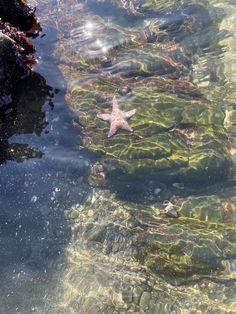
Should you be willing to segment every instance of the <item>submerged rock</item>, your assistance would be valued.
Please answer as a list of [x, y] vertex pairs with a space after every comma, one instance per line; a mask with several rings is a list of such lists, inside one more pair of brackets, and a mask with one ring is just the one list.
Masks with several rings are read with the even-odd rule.
[[[127, 257], [135, 259], [140, 263], [147, 266], [154, 272], [158, 274], [163, 274], [167, 279], [170, 273], [180, 280], [184, 280], [189, 276], [200, 276], [212, 271], [222, 270], [221, 261], [236, 257], [236, 246], [235, 244], [236, 234], [234, 230], [232, 221], [223, 225], [224, 221], [215, 215], [214, 219], [214, 210], [206, 198], [192, 197], [192, 202], [196, 201], [196, 205], [200, 201], [209, 208], [208, 212], [209, 220], [204, 221], [197, 216], [189, 217], [183, 216], [184, 208], [186, 208], [188, 200], [184, 201], [180, 212], [181, 216], [177, 219], [164, 218], [158, 215], [157, 208], [152, 208], [148, 206], [121, 201], [108, 191], [101, 191], [95, 190], [93, 195], [81, 207], [81, 214], [77, 219], [82, 219], [83, 222], [76, 232], [82, 234], [86, 239], [89, 248], [95, 250], [102, 250], [106, 255], [121, 254], [125, 254]], [[93, 210], [94, 215], [90, 217], [87, 225], [86, 220], [89, 218], [84, 217], [88, 209]], [[197, 210], [197, 206], [192, 204], [191, 210]], [[221, 214], [223, 217], [223, 206], [220, 207]], [[119, 241], [115, 240], [120, 237]]]
[[181, 205], [180, 211], [181, 215], [189, 218], [198, 219], [198, 220], [213, 223], [221, 223], [234, 224], [236, 220], [236, 208], [235, 197], [224, 197], [224, 198], [214, 195], [209, 195], [205, 196], [191, 196], [184, 199]]
[[[109, 21], [102, 17], [91, 13], [90, 9], [95, 5], [99, 13], [99, 6], [110, 8], [106, 1], [88, 1], [87, 6], [73, 1], [69, 9], [65, 4], [62, 11], [64, 1], [60, 1], [58, 13], [58, 23], [60, 39], [55, 52], [60, 61], [59, 67], [69, 83], [70, 107], [81, 114], [79, 124], [83, 127], [84, 137], [84, 146], [98, 155], [107, 175], [114, 186], [134, 179], [145, 180], [155, 179], [163, 183], [177, 182], [196, 183], [211, 183], [229, 178], [232, 161], [231, 147], [228, 137], [228, 133], [224, 126], [225, 110], [223, 104], [208, 101], [206, 96], [201, 96], [202, 91], [189, 82], [192, 66], [195, 62], [196, 51], [200, 55], [207, 42], [202, 42], [202, 34], [217, 28], [204, 5], [184, 4], [171, 7], [171, 11], [165, 10], [157, 12], [153, 7], [159, 5], [158, 1], [144, 1], [112, 2], [116, 5], [123, 3], [122, 7], [129, 12], [129, 4], [137, 8], [147, 5], [154, 14], [151, 18], [148, 12], [143, 12], [143, 19], [134, 26], [125, 27]], [[134, 133], [128, 134], [121, 131], [111, 139], [107, 139], [108, 125], [97, 118], [97, 114], [109, 112], [110, 103], [114, 95], [116, 95], [123, 111], [137, 109], [135, 116], [129, 121]], [[207, 45], [215, 46], [217, 37], [213, 36]], [[163, 7], [169, 5], [162, 2]], [[173, 20], [174, 15], [178, 20]], [[187, 30], [191, 29], [191, 35]]]
[[[72, 208], [66, 213], [72, 227], [72, 240], [66, 251], [66, 259], [61, 272], [61, 284], [56, 292], [60, 295], [59, 310], [74, 310], [78, 308], [83, 312], [112, 313], [116, 311], [123, 313], [169, 313], [169, 308], [178, 313], [185, 310], [189, 312], [192, 307], [204, 313], [222, 313], [225, 309], [234, 311], [234, 297], [229, 295], [230, 291], [235, 291], [235, 287], [231, 282], [234, 278], [234, 274], [229, 274], [229, 265], [236, 256], [236, 248], [235, 243], [236, 235], [233, 224], [217, 224], [184, 217], [173, 219], [161, 218], [157, 213], [156, 209], [148, 206], [121, 201], [108, 191], [95, 189], [91, 195], [81, 204]], [[94, 215], [87, 215], [90, 211]], [[187, 297], [191, 290], [191, 297]]]
[[[67, 212], [66, 217], [71, 224], [72, 238], [65, 252], [65, 259], [59, 270], [61, 280], [58, 286], [59, 312], [112, 313], [188, 313], [193, 309], [202, 313], [220, 313], [235, 310], [235, 276], [234, 271], [236, 256], [236, 235], [233, 223], [235, 214], [232, 197], [216, 196], [216, 191], [207, 194], [206, 188], [213, 183], [226, 180], [232, 175], [231, 167], [234, 162], [232, 137], [235, 127], [233, 122], [234, 110], [227, 97], [228, 91], [219, 86], [213, 88], [209, 78], [205, 88], [199, 88], [191, 82], [193, 66], [197, 65], [196, 56], [200, 56], [205, 48], [214, 50], [217, 46], [217, 32], [211, 37], [218, 25], [210, 19], [207, 5], [197, 5], [191, 6], [174, 1], [91, 1], [81, 2], [60, 0], [57, 8], [59, 40], [54, 54], [59, 58], [59, 67], [68, 82], [67, 98], [71, 109], [79, 113], [78, 127], [83, 131], [85, 148], [95, 153], [97, 158], [88, 181], [93, 186], [106, 186], [107, 181], [116, 192], [121, 190], [122, 200], [108, 190], [94, 189], [90, 196], [80, 204], [76, 204]], [[120, 131], [113, 138], [107, 139], [109, 125], [97, 118], [97, 114], [110, 112], [111, 100], [115, 94], [123, 111], [138, 110], [129, 123], [134, 132], [130, 134]], [[159, 215], [164, 199], [171, 199], [174, 187], [181, 186], [176, 206], [179, 217], [175, 219]], [[130, 191], [130, 184], [140, 184], [140, 201], [127, 202], [123, 200]], [[122, 9], [125, 26], [116, 22], [120, 17], [119, 13], [108, 21], [105, 8], [110, 9], [110, 4]], [[156, 189], [147, 202], [142, 193], [151, 181]], [[130, 26], [126, 17], [132, 15], [133, 19]], [[93, 13], [100, 8], [100, 16]], [[175, 183], [171, 191], [169, 183]], [[176, 13], [177, 19], [172, 20]], [[203, 191], [199, 192], [199, 185]]]
[[122, 81], [117, 80], [112, 82], [106, 79], [96, 79], [88, 81], [84, 79], [72, 83], [71, 92], [73, 109], [80, 111], [80, 123], [83, 127], [84, 137], [84, 145], [99, 155], [106, 171], [111, 177], [114, 185], [114, 180], [123, 180], [139, 176], [141, 180], [145, 179], [158, 178], [158, 182], [173, 182], [177, 179], [183, 182], [194, 183], [205, 183], [225, 179], [229, 176], [231, 163], [230, 142], [229, 144], [227, 131], [224, 127], [225, 112], [223, 107], [210, 105], [205, 99], [185, 99], [161, 90], [158, 85], [158, 80], [153, 78], [132, 83], [132, 91], [128, 95], [119, 97], [119, 102], [123, 110], [127, 111], [137, 108], [137, 112], [129, 122], [133, 131], [132, 135], [121, 131], [111, 139], [107, 139], [108, 125], [96, 117], [101, 111], [106, 113], [110, 111], [111, 96], [123, 88]]

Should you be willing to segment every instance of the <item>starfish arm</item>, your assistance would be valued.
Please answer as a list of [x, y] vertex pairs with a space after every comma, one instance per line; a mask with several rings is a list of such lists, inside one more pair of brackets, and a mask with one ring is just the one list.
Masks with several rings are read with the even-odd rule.
[[111, 123], [109, 132], [107, 137], [109, 138], [113, 136], [117, 131], [119, 128], [119, 126], [115, 123]]
[[122, 123], [121, 128], [128, 131], [132, 132], [133, 130], [129, 125], [127, 121], [124, 120]]
[[123, 113], [125, 114], [125, 118], [127, 119], [131, 117], [136, 113], [136, 109], [134, 109], [130, 111]]
[[110, 121], [111, 115], [109, 114], [97, 114], [97, 116], [98, 118], [103, 120], [106, 121]]
[[119, 109], [119, 106], [116, 98], [114, 95], [112, 102], [112, 111], [115, 111]]

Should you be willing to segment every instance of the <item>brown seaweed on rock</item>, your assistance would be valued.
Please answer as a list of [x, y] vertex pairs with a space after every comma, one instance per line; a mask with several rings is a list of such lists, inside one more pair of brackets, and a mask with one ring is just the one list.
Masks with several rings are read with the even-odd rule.
[[[31, 65], [33, 61], [33, 54], [35, 51], [32, 41], [27, 38], [28, 34], [34, 35], [38, 32], [40, 28], [37, 29], [37, 23], [34, 14], [34, 10], [28, 6], [24, 1], [8, 1], [8, 2], [0, 0], [0, 106], [8, 104], [12, 101], [12, 92], [17, 81], [29, 75]], [[33, 27], [34, 31], [30, 31]]]
[[25, 31], [32, 35], [34, 35], [38, 33], [40, 29], [40, 27], [36, 20], [35, 15], [35, 9], [31, 8], [24, 0], [0, 0], [0, 17], [4, 22], [8, 22], [14, 26], [19, 27], [20, 30]]
[[10, 23], [6, 22], [4, 24], [4, 22], [0, 20], [0, 31], [4, 34], [11, 38], [13, 41], [14, 39], [15, 45], [14, 45], [17, 49], [17, 50], [21, 52], [21, 55], [35, 52], [35, 49], [31, 40], [30, 40], [26, 37], [24, 32], [19, 31], [16, 27], [13, 27]]
[[30, 66], [32, 62], [32, 58], [31, 54], [34, 50], [32, 43], [28, 40], [22, 32], [18, 32], [15, 28], [6, 23], [5, 24], [0, 21], [0, 106], [8, 104], [12, 101], [12, 94], [14, 87], [20, 79], [24, 78], [30, 74]]
[[42, 107], [48, 95], [48, 88], [44, 79], [39, 75], [31, 71], [31, 67], [34, 60], [33, 54], [35, 49], [31, 40], [27, 38], [28, 32], [32, 35], [36, 34], [29, 31], [32, 27], [36, 30], [35, 25], [37, 25], [33, 9], [26, 5], [24, 1], [0, 1], [0, 95], [0, 163], [3, 163], [7, 160], [12, 160], [20, 162], [28, 158], [41, 158], [43, 154], [41, 152], [31, 148], [26, 144], [13, 143], [9, 144], [8, 140], [13, 134], [32, 133], [39, 135], [46, 126], [45, 115], [42, 111]]

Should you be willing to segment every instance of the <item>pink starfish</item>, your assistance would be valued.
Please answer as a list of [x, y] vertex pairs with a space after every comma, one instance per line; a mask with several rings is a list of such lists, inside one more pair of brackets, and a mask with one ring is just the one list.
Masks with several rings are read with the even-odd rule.
[[109, 114], [98, 114], [97, 117], [105, 121], [109, 121], [110, 123], [110, 129], [108, 135], [109, 138], [113, 136], [118, 130], [119, 129], [123, 129], [131, 132], [133, 131], [130, 127], [127, 121], [130, 117], [131, 117], [136, 113], [136, 109], [126, 112], [123, 111], [119, 109], [119, 106], [115, 96], [114, 95], [112, 102], [112, 112]]

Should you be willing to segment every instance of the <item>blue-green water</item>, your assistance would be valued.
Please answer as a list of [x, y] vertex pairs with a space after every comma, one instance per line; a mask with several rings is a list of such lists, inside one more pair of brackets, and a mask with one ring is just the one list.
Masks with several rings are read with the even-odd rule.
[[[77, 124], [80, 114], [65, 100], [69, 85], [81, 75], [80, 68], [75, 66], [75, 59], [84, 54], [98, 57], [117, 46], [121, 37], [104, 38], [103, 29], [93, 29], [93, 21], [98, 21], [97, 16], [110, 25], [132, 29], [132, 32], [156, 18], [160, 20], [162, 29], [170, 31], [175, 41], [186, 47], [193, 62], [187, 79], [201, 89], [210, 86], [226, 93], [220, 100], [225, 107], [234, 105], [235, 64], [236, 57], [235, 26], [236, 8], [234, 1], [201, 1], [208, 15], [202, 18], [206, 26], [191, 32], [191, 26], [175, 29], [182, 17], [180, 11], [168, 9], [174, 2], [161, 2], [160, 10], [144, 18], [142, 14], [132, 14], [125, 10], [132, 1], [120, 1], [126, 8], [117, 7], [105, 1], [31, 1], [37, 8], [36, 12], [43, 28], [42, 34], [34, 40], [38, 61], [34, 68], [38, 76], [19, 85], [17, 110], [9, 111], [6, 117], [7, 126], [2, 133], [0, 220], [0, 314], [61, 313], [231, 313], [236, 312], [235, 259], [235, 233], [220, 231], [225, 228], [235, 229], [235, 198], [234, 157], [235, 153], [234, 124], [230, 118], [225, 120], [231, 127], [229, 139], [232, 162], [229, 178], [194, 186], [190, 183], [176, 182], [167, 182], [151, 179], [143, 184], [138, 178], [123, 184], [124, 190], [93, 188], [87, 181], [90, 168], [98, 159], [83, 143], [83, 135]], [[219, 202], [225, 209], [226, 223], [219, 221], [213, 225], [206, 225], [214, 214], [211, 210], [203, 208], [200, 219], [192, 234], [187, 220], [181, 220], [176, 231], [172, 218], [161, 216], [158, 209], [166, 198], [170, 200], [175, 194], [178, 206], [189, 197], [212, 197], [205, 202], [212, 202], [214, 209]], [[181, 273], [170, 268], [161, 268], [161, 264], [171, 259], [175, 252], [168, 255], [163, 246], [183, 240], [183, 259], [193, 256], [194, 247], [203, 246], [205, 250], [218, 252], [205, 258], [206, 270], [195, 269]], [[146, 262], [144, 248], [153, 249], [150, 243], [163, 238], [167, 232], [168, 236], [163, 245], [158, 247], [158, 253], [167, 254], [154, 265]], [[118, 75], [128, 77], [126, 64], [117, 65], [103, 71], [109, 75]], [[221, 236], [214, 238], [209, 231], [209, 241], [198, 239], [198, 230], [210, 230], [219, 230]], [[70, 64], [61, 52], [66, 42], [72, 59], [69, 70], [63, 66]], [[79, 16], [87, 33], [81, 35], [81, 25], [69, 19], [70, 13]], [[205, 19], [210, 17], [214, 23], [208, 24]], [[231, 214], [231, 221], [227, 221], [227, 211]], [[214, 99], [215, 93], [207, 95], [209, 99]], [[88, 75], [101, 75], [92, 71]], [[106, 43], [101, 48], [101, 39]], [[154, 71], [157, 78], [160, 73]]]

